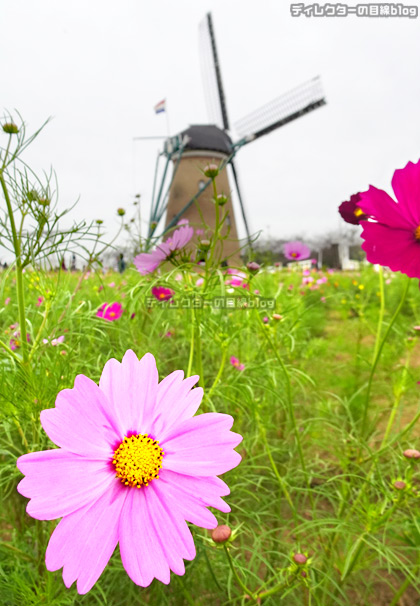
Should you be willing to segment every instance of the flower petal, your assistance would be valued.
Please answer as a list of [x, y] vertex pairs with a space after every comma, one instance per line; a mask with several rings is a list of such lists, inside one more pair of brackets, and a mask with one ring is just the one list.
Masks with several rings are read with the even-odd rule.
[[362, 245], [362, 249], [366, 252], [368, 262], [375, 263], [388, 267], [393, 271], [400, 271], [406, 274], [410, 277], [420, 278], [420, 243], [415, 241], [412, 233], [405, 230], [392, 229], [380, 224], [364, 222], [361, 236], [365, 241]]
[[159, 383], [157, 390], [156, 404], [153, 415], [153, 422], [150, 430], [155, 438], [162, 441], [174, 425], [193, 416], [199, 407], [203, 396], [203, 392], [202, 388], [191, 389], [198, 380], [199, 376], [193, 376], [183, 380], [183, 371], [175, 371], [169, 375]]
[[405, 168], [396, 170], [392, 180], [392, 186], [400, 206], [404, 213], [416, 227], [420, 225], [420, 159], [416, 164], [408, 162]]
[[193, 539], [190, 531], [184, 519], [182, 519], [177, 510], [172, 508], [172, 503], [167, 502], [162, 492], [157, 489], [158, 481], [152, 481], [145, 491], [145, 495], [150, 518], [154, 528], [155, 534], [158, 538], [170, 569], [179, 575], [183, 575], [185, 571], [183, 559], [192, 560], [195, 556], [195, 548]]
[[51, 536], [46, 553], [46, 565], [48, 570], [53, 571], [63, 567], [63, 580], [68, 588], [77, 579], [77, 589], [79, 594], [84, 594], [89, 591], [101, 575], [113, 552], [118, 542], [118, 531], [121, 513], [128, 491], [116, 480], [107, 491], [95, 502], [78, 510], [62, 519]]
[[[216, 527], [218, 523], [216, 517], [207, 508], [208, 504], [202, 499], [200, 494], [191, 492], [185, 489], [180, 482], [176, 481], [181, 475], [166, 470], [162, 470], [159, 476], [159, 480], [156, 484], [156, 490], [162, 494], [167, 502], [171, 502], [173, 507], [177, 509], [182, 517], [189, 522], [203, 528], [212, 529]], [[168, 476], [167, 474], [173, 474]]]
[[71, 452], [95, 458], [109, 459], [113, 452], [113, 446], [119, 438], [119, 433], [108, 401], [97, 385], [90, 379], [83, 375], [79, 375], [75, 378], [74, 388], [62, 390], [57, 396], [55, 408], [41, 411], [41, 424], [52, 441], [59, 446]]
[[155, 406], [158, 381], [158, 376], [155, 359], [152, 354], [148, 353], [142, 357], [140, 361], [132, 350], [128, 350], [120, 363], [113, 359], [109, 360], [105, 365], [100, 380], [99, 387], [107, 397], [119, 422], [121, 437], [125, 436], [128, 432], [141, 433], [147, 432], [146, 427], [150, 426], [153, 410]]
[[145, 493], [147, 488], [129, 490], [128, 494], [120, 520], [119, 536], [121, 558], [125, 569], [132, 580], [137, 584], [143, 587], [147, 587], [155, 577], [163, 583], [168, 584], [170, 580], [170, 569], [150, 517], [146, 501]]
[[27, 454], [20, 457], [17, 462], [18, 469], [27, 476], [18, 485], [17, 489], [20, 494], [31, 499], [27, 506], [27, 513], [38, 520], [50, 520], [65, 516], [99, 498], [115, 480], [115, 474], [107, 461], [90, 459], [58, 449]]
[[193, 417], [175, 426], [171, 434], [164, 439], [160, 444], [165, 453], [163, 460], [163, 469], [168, 469], [186, 475], [196, 474], [202, 476], [219, 475], [237, 466], [242, 457], [232, 449], [242, 441], [242, 436], [229, 430], [233, 423], [233, 418], [229, 415], [214, 413], [207, 413]]
[[223, 512], [227, 513], [231, 511], [230, 507], [219, 497], [231, 494], [229, 488], [225, 482], [219, 478], [215, 476], [204, 477], [183, 475], [166, 469], [162, 469], [159, 474], [159, 479], [166, 483], [176, 486], [186, 494], [194, 496], [198, 500], [207, 507], [213, 507]]
[[[371, 185], [368, 190], [360, 193], [360, 199], [358, 205], [364, 213], [371, 216], [380, 223], [396, 229], [402, 229], [414, 231], [416, 224], [413, 225], [411, 218], [406, 213], [403, 207], [395, 202], [386, 192]], [[360, 224], [364, 226], [365, 222]]]

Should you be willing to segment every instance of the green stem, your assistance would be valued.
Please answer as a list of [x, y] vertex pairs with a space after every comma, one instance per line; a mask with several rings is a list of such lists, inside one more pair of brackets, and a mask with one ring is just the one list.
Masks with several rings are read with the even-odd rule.
[[377, 356], [380, 342], [380, 336], [381, 336], [383, 320], [385, 308], [384, 280], [382, 266], [379, 266], [379, 276], [380, 298], [380, 307], [376, 337], [375, 346], [372, 363], [373, 364]]
[[289, 586], [291, 584], [287, 581], [283, 581], [272, 588], [268, 590], [261, 592], [256, 595], [257, 600], [262, 600], [282, 590]]
[[226, 545], [222, 545], [226, 556], [228, 560], [229, 565], [234, 576], [236, 580], [244, 592], [252, 598], [255, 603], [256, 601], [256, 597], [247, 587], [243, 582], [236, 571], [233, 561], [227, 548]]
[[4, 342], [0, 340], [0, 346], [3, 347], [4, 350], [16, 361], [20, 363], [21, 360], [20, 359], [14, 352], [14, 351], [9, 348]]
[[29, 361], [31, 361], [33, 356], [35, 353], [42, 336], [47, 320], [48, 314], [50, 310], [51, 305], [49, 301], [47, 301], [42, 322], [40, 326], [35, 339], [33, 345], [32, 349], [29, 355]]
[[209, 257], [206, 261], [205, 278], [205, 282], [203, 288], [203, 292], [206, 293], [207, 286], [211, 275], [212, 264], [215, 251], [218, 241], [218, 236], [220, 225], [220, 212], [219, 205], [217, 201], [217, 191], [215, 179], [214, 177], [212, 180], [214, 202], [215, 206], [215, 226], [211, 244], [210, 252]]
[[200, 324], [197, 320], [196, 312], [194, 310], [193, 312], [195, 316], [194, 322], [195, 332], [195, 338], [196, 360], [196, 364], [197, 370], [199, 377], [198, 385], [204, 388], [204, 382], [203, 369], [202, 358], [201, 341], [200, 328]]
[[[303, 451], [300, 439], [299, 431], [297, 426], [292, 398], [290, 377], [286, 367], [282, 359], [279, 355], [269, 336], [267, 331], [258, 313], [257, 317], [263, 330], [263, 334], [268, 342], [283, 372], [286, 384], [286, 399], [289, 415], [291, 421], [299, 456], [300, 464], [306, 480], [307, 488], [310, 489], [309, 480], [305, 462], [304, 460]], [[309, 491], [309, 496], [312, 504], [312, 495]]]
[[[408, 576], [407, 576], [400, 587], [395, 594], [390, 605], [391, 606], [397, 606], [399, 603], [400, 599], [408, 588], [412, 582], [412, 579]], [[414, 569], [412, 575], [415, 579], [417, 576], [418, 572], [420, 568], [420, 564], [417, 564]]]
[[19, 318], [23, 364], [26, 366], [28, 363], [28, 349], [26, 337], [26, 322], [22, 268], [20, 241], [17, 234], [13, 211], [9, 195], [2, 171], [0, 171], [0, 181], [7, 207], [11, 227], [16, 266], [16, 283], [18, 304]]
[[398, 411], [402, 395], [404, 392], [405, 386], [405, 382], [408, 372], [408, 367], [411, 356], [410, 352], [406, 360], [403, 371], [401, 379], [401, 384], [397, 392], [395, 399], [389, 418], [383, 439], [380, 446], [380, 451], [383, 447], [387, 441], [394, 422], [397, 411]]
[[207, 394], [207, 400], [209, 401], [213, 392], [219, 381], [221, 376], [224, 369], [225, 364], [227, 355], [227, 349], [225, 346], [222, 353], [222, 357], [220, 366], [218, 372], [214, 381], [210, 389]]
[[187, 373], [187, 377], [191, 376], [194, 356], [194, 347], [195, 323], [195, 319], [194, 310], [192, 310], [192, 316], [191, 337], [190, 350], [189, 359]]
[[258, 423], [263, 441], [266, 449], [267, 455], [269, 459], [274, 473], [279, 483], [280, 487], [283, 492], [286, 499], [291, 509], [295, 522], [296, 524], [298, 520], [297, 516], [297, 512], [286, 486], [286, 484], [280, 474], [273, 458], [269, 444], [267, 440], [266, 433], [266, 429], [261, 424], [258, 419]]
[[365, 434], [367, 418], [367, 413], [369, 405], [371, 391], [374, 375], [384, 346], [392, 328], [398, 316], [405, 301], [410, 285], [410, 279], [407, 277], [406, 285], [399, 303], [396, 309], [386, 330], [382, 340], [377, 348], [375, 348], [375, 354], [372, 363], [368, 383], [361, 428], [361, 437], [363, 438]]
[[9, 137], [7, 145], [5, 152], [5, 154], [1, 170], [5, 170], [4, 169], [6, 165], [7, 158], [9, 151], [12, 138], [13, 135], [9, 135]]

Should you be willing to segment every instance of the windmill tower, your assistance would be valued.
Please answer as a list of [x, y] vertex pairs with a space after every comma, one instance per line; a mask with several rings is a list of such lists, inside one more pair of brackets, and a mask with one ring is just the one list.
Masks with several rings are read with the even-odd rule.
[[[210, 120], [210, 124], [194, 125], [166, 140], [163, 151], [157, 158], [165, 157], [165, 163], [160, 185], [157, 189], [158, 163], [156, 168], [154, 190], [150, 218], [149, 238], [153, 238], [155, 230], [166, 212], [164, 233], [175, 226], [180, 219], [186, 219], [195, 227], [214, 227], [215, 215], [211, 182], [203, 176], [202, 169], [209, 164], [217, 164], [221, 169], [216, 181], [218, 193], [223, 193], [229, 197], [225, 208], [229, 213], [222, 233], [229, 233], [223, 245], [223, 257], [230, 258], [240, 248], [231, 196], [231, 182], [235, 186], [247, 238], [250, 244], [250, 233], [236, 167], [235, 156], [241, 148], [255, 140], [322, 106], [326, 103], [319, 77], [306, 82], [258, 109], [235, 124], [235, 129], [240, 137], [235, 141], [231, 138], [229, 121], [211, 13], [208, 13], [200, 25], [200, 53], [202, 61], [203, 75]], [[173, 167], [169, 184], [164, 192], [170, 163]]]

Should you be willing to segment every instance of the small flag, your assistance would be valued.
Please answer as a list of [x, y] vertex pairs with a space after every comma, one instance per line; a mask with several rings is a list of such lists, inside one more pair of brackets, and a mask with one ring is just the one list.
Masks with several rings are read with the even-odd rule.
[[163, 100], [155, 105], [154, 108], [155, 113], [160, 113], [166, 111], [166, 99]]

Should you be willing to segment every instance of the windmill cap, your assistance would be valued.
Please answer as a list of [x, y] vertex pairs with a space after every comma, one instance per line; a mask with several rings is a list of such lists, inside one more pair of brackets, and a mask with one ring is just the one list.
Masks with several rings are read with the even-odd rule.
[[225, 131], [214, 125], [192, 125], [177, 135], [177, 138], [182, 141], [186, 142], [184, 148], [186, 150], [208, 150], [223, 153], [229, 155], [232, 151], [232, 141], [228, 134]]

